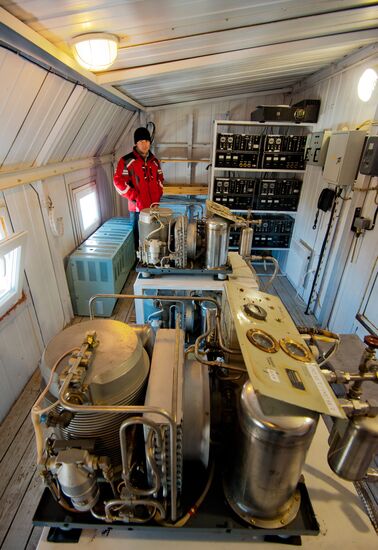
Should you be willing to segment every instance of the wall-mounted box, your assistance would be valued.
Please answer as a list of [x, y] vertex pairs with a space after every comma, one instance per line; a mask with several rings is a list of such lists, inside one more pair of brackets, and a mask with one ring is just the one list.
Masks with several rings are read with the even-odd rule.
[[324, 166], [329, 144], [330, 138], [332, 132], [327, 130], [323, 130], [325, 131], [316, 132], [309, 134], [307, 139], [305, 159], [307, 164], [311, 165]]
[[370, 136], [367, 140], [362, 157], [360, 166], [359, 170], [361, 174], [373, 176], [378, 176], [378, 136]]
[[357, 131], [347, 131], [335, 132], [331, 134], [323, 175], [324, 179], [328, 182], [340, 186], [347, 186], [352, 185], [355, 180], [366, 135], [365, 132]]

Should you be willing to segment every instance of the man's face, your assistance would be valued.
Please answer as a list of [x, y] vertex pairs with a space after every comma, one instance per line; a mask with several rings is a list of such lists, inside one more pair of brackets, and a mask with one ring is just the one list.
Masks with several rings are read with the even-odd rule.
[[149, 140], [138, 140], [136, 144], [137, 151], [141, 154], [141, 156], [145, 157], [148, 153], [150, 149], [151, 144]]

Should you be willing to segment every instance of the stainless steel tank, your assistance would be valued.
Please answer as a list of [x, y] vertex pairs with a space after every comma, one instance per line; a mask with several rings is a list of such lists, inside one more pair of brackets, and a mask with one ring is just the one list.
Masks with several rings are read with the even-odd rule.
[[332, 470], [338, 475], [344, 479], [351, 481], [357, 481], [364, 478], [372, 460], [378, 449], [378, 418], [362, 417], [357, 417], [347, 421], [337, 421], [332, 430], [330, 448], [328, 454], [328, 462]]
[[298, 408], [280, 401], [264, 397], [258, 397], [264, 404], [264, 410], [269, 410], [269, 415], [265, 414], [250, 382], [243, 386], [238, 414], [239, 424], [236, 439], [233, 445], [232, 463], [224, 481], [225, 495], [230, 505], [237, 514], [250, 524], [268, 528], [278, 528], [291, 522], [297, 514], [300, 504], [300, 494], [296, 489], [308, 449], [316, 429], [318, 414]]
[[250, 256], [251, 254], [252, 245], [253, 237], [253, 229], [250, 227], [246, 227], [242, 229], [241, 234], [241, 239], [239, 249], [239, 253], [241, 257]]
[[209, 269], [217, 268], [226, 265], [227, 261], [227, 254], [229, 242], [230, 226], [229, 222], [219, 217], [214, 217], [206, 219], [206, 268]]

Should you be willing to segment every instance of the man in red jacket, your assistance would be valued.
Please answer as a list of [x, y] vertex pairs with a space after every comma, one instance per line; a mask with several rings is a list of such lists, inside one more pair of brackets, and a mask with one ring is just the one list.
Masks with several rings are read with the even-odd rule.
[[152, 203], [159, 202], [163, 192], [163, 185], [164, 177], [158, 160], [150, 151], [151, 141], [151, 137], [146, 127], [139, 127], [134, 134], [134, 141], [135, 145], [133, 151], [123, 157], [119, 160], [113, 181], [115, 188], [120, 195], [128, 199], [128, 207], [130, 214], [130, 218], [133, 223], [135, 242], [137, 248], [138, 246], [138, 228], [139, 212], [145, 208], [149, 208]]

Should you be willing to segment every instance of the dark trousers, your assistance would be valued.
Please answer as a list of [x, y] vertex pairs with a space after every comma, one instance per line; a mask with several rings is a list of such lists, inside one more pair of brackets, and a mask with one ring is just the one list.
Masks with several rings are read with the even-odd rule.
[[139, 212], [129, 212], [130, 220], [132, 222], [133, 228], [134, 241], [135, 245], [136, 252], [139, 248], [139, 230], [138, 226], [139, 218]]

